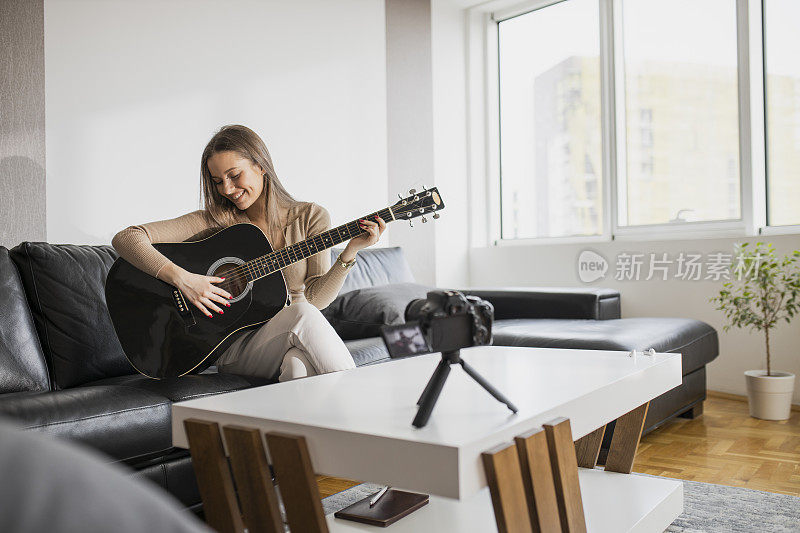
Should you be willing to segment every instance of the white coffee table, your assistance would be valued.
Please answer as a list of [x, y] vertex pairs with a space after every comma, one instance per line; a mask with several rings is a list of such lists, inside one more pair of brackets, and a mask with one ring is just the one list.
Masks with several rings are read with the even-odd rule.
[[[574, 441], [682, 383], [680, 354], [658, 354], [633, 360], [625, 352], [507, 347], [477, 347], [462, 351], [462, 357], [520, 409], [514, 415], [457, 367], [452, 370], [427, 426], [418, 430], [410, 424], [416, 413], [416, 401], [441, 357], [435, 354], [403, 359], [347, 371], [228, 393], [174, 404], [172, 417], [174, 446], [188, 448], [182, 421], [193, 418], [302, 435], [306, 438], [315, 471], [329, 475], [386, 484], [433, 495], [429, 505], [391, 526], [396, 531], [420, 531], [420, 521], [439, 524], [439, 531], [460, 531], [458, 523], [478, 524], [481, 516], [490, 531], [495, 526], [480, 454], [557, 417], [569, 417]], [[682, 486], [680, 482], [592, 470], [581, 470], [580, 480], [589, 531], [661, 531], [682, 512]], [[332, 531], [358, 531], [373, 528], [330, 518]]]

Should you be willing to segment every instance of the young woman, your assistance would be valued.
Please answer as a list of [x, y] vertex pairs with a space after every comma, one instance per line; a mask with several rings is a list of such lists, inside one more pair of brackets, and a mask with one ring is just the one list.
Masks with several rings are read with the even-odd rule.
[[[285, 190], [277, 176], [266, 145], [257, 134], [245, 126], [229, 125], [220, 129], [207, 144], [201, 158], [201, 185], [205, 208], [172, 219], [131, 226], [117, 233], [111, 244], [123, 258], [138, 268], [178, 288], [187, 300], [210, 318], [223, 313], [231, 294], [217, 284], [225, 279], [189, 272], [175, 264], [153, 247], [152, 243], [197, 240], [236, 223], [249, 222], [259, 227], [269, 239], [274, 249], [279, 249], [330, 229], [329, 213], [318, 204], [297, 201]], [[374, 220], [360, 221], [365, 233], [350, 240], [335, 263], [331, 265], [329, 251], [322, 252], [285, 268], [283, 272], [292, 301], [267, 322], [242, 334], [216, 361], [218, 371], [286, 380], [353, 368], [355, 364], [347, 348], [319, 310], [330, 304], [337, 295], [358, 251], [377, 242], [387, 225], [379, 216]]]

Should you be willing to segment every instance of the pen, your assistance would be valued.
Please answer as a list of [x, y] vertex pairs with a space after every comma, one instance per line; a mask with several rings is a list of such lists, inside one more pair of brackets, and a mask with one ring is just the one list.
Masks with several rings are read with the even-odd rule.
[[386, 486], [370, 500], [370, 507], [374, 506], [378, 501], [387, 491], [390, 487]]

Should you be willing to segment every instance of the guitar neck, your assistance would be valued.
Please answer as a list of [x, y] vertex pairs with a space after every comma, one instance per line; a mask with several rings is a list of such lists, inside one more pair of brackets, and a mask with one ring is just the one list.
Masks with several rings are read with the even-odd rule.
[[247, 262], [245, 266], [248, 281], [254, 281], [269, 275], [290, 265], [322, 252], [351, 239], [365, 233], [359, 224], [359, 220], [365, 219], [374, 220], [376, 215], [381, 217], [385, 221], [390, 222], [396, 220], [391, 208], [387, 207], [377, 212], [369, 214], [347, 223], [310, 237], [302, 241], [264, 255]]

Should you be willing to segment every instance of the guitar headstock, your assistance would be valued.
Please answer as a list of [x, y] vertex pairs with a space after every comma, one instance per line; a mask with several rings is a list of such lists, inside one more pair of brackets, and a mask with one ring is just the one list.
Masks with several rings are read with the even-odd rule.
[[436, 219], [440, 218], [438, 212], [444, 208], [444, 203], [436, 187], [432, 187], [418, 192], [413, 189], [409, 190], [409, 196], [402, 198], [391, 207], [393, 213], [396, 220], [410, 220], [414, 218], [422, 216], [422, 222], [427, 222], [427, 220], [423, 215], [434, 211], [433, 218]]

